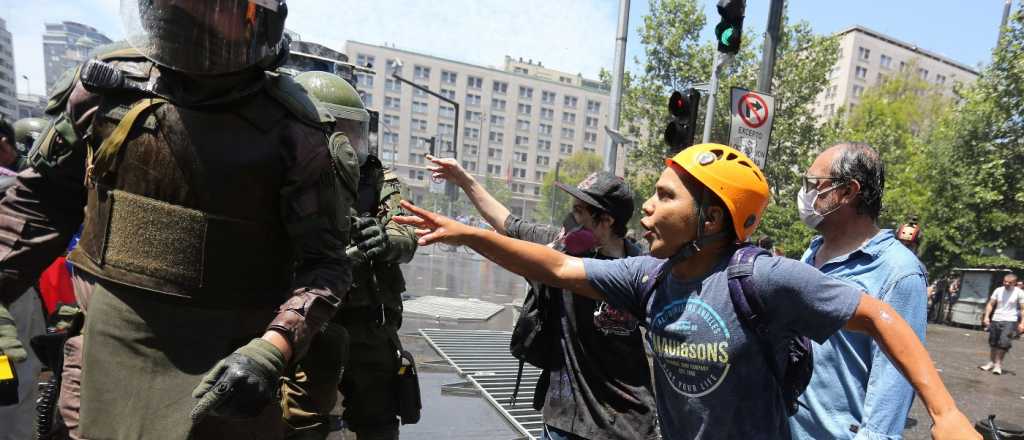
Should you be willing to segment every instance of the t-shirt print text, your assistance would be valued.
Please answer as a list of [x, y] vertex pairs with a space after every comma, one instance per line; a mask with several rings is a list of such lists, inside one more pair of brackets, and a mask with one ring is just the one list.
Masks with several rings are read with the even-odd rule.
[[662, 309], [652, 320], [651, 330], [648, 334], [656, 359], [660, 363], [667, 378], [677, 392], [692, 397], [700, 397], [711, 393], [724, 381], [730, 369], [729, 354], [730, 333], [727, 325], [714, 309], [702, 300], [692, 297], [673, 302]]

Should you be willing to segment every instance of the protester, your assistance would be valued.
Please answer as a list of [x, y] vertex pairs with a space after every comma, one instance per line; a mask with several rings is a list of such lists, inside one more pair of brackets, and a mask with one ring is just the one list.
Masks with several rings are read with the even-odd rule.
[[[779, 257], [762, 256], [743, 266], [760, 299], [764, 325], [755, 332], [741, 324], [730, 298], [727, 269], [737, 243], [748, 239], [759, 223], [768, 200], [768, 184], [757, 166], [741, 152], [715, 143], [691, 146], [672, 158], [656, 184], [655, 192], [643, 205], [645, 236], [651, 242], [651, 255], [609, 261], [572, 257], [542, 246], [467, 227], [440, 215], [406, 204], [416, 216], [395, 219], [415, 226], [423, 246], [434, 242], [467, 245], [503, 267], [528, 278], [567, 289], [578, 295], [608, 302], [647, 321], [649, 345], [653, 348], [660, 432], [668, 439], [790, 439], [785, 402], [773, 370], [781, 368], [782, 356], [789, 354], [786, 344], [794, 333], [823, 342], [842, 327], [864, 333], [877, 342], [916, 388], [934, 421], [934, 439], [981, 439], [958, 408], [939, 376], [927, 351], [907, 323], [890, 306], [805, 264]], [[787, 351], [766, 353], [764, 347]]]
[[1014, 274], [1006, 274], [1003, 279], [1002, 285], [994, 290], [986, 306], [983, 322], [983, 326], [989, 331], [990, 361], [979, 368], [997, 375], [1002, 375], [1002, 364], [1005, 356], [1011, 347], [1011, 340], [1015, 331], [1019, 334], [1024, 332], [1024, 324], [1021, 320], [1024, 315], [1024, 290], [1018, 287], [1018, 277]]
[[[890, 230], [880, 230], [877, 223], [881, 209], [885, 177], [884, 165], [876, 150], [864, 144], [838, 144], [821, 153], [806, 172], [799, 197], [800, 218], [808, 226], [821, 233], [803, 254], [802, 261], [817, 268], [825, 274], [862, 289], [870, 296], [892, 307], [913, 329], [919, 340], [924, 341], [927, 317], [926, 270], [910, 249]], [[834, 439], [900, 438], [914, 397], [913, 389], [878, 343], [855, 332], [840, 329], [823, 343], [814, 347], [814, 374], [799, 403], [805, 408], [789, 419], [793, 438]]]
[[[559, 333], [542, 336], [557, 338], [554, 367], [543, 372], [534, 394], [535, 408], [543, 407], [544, 439], [639, 439], [656, 437], [654, 396], [651, 387], [650, 372], [637, 319], [632, 315], [601, 300], [579, 297], [544, 284], [536, 283], [531, 279], [532, 292], [554, 299], [546, 304], [555, 306]], [[640, 255], [641, 250], [625, 240], [626, 226], [634, 211], [633, 193], [623, 179], [607, 172], [592, 173], [574, 188], [557, 182], [558, 187], [573, 196], [572, 219], [585, 233], [593, 235], [598, 249], [571, 249], [570, 238], [556, 227], [528, 222], [512, 214], [453, 159], [440, 159], [427, 155], [434, 177], [451, 181], [463, 190], [482, 216], [497, 232], [506, 236], [544, 245], [554, 243], [560, 250], [599, 259], [616, 259]]]

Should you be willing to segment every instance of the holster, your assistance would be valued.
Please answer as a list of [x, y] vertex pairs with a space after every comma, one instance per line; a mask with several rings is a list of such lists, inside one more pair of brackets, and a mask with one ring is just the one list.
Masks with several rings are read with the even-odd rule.
[[422, 405], [417, 371], [415, 362], [411, 353], [405, 350], [399, 350], [400, 356], [400, 365], [397, 390], [398, 408], [398, 413], [402, 424], [414, 424], [419, 422]]
[[[64, 345], [69, 338], [79, 335], [84, 323], [84, 314], [79, 311], [72, 317], [58, 316], [63, 306], [58, 303], [57, 310], [51, 318], [51, 323], [47, 327], [45, 334], [34, 336], [30, 341], [30, 345], [36, 355], [47, 369], [51, 370], [51, 375], [48, 381], [39, 383], [39, 395], [36, 406], [36, 439], [43, 440], [53, 438], [61, 438], [64, 433], [64, 424], [56, 408], [61, 386], [61, 381], [64, 363]], [[71, 319], [66, 328], [54, 322], [63, 319]]]

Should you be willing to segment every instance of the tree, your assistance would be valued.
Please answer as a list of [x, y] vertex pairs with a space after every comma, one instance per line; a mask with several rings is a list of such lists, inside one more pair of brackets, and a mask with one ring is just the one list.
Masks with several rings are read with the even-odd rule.
[[[640, 35], [646, 57], [643, 74], [636, 76], [627, 74], [624, 79], [623, 116], [628, 134], [639, 142], [630, 152], [627, 178], [638, 197], [638, 211], [643, 198], [652, 193], [654, 184], [663, 167], [666, 150], [661, 136], [668, 120], [667, 99], [672, 89], [682, 89], [694, 83], [703, 82], [709, 77], [716, 49], [715, 41], [699, 42], [699, 33], [708, 22], [696, 0], [650, 0], [650, 15], [645, 16]], [[791, 24], [784, 17], [777, 49], [777, 61], [773, 79], [773, 92], [777, 107], [766, 172], [772, 191], [774, 203], [767, 211], [760, 232], [773, 237], [785, 250], [798, 253], [806, 244], [812, 232], [800, 224], [796, 214], [795, 202], [800, 176], [822, 144], [823, 133], [810, 106], [828, 83], [828, 72], [836, 62], [838, 43], [834, 37], [813, 35], [807, 22]], [[759, 67], [759, 50], [755, 51], [751, 38], [747, 38], [730, 67], [724, 69], [720, 79], [711, 138], [713, 142], [728, 143], [730, 91], [732, 87], [754, 88]], [[701, 141], [702, 125], [697, 130], [696, 142]], [[707, 97], [703, 95], [701, 107], [706, 112]], [[641, 215], [634, 215], [634, 228]]]
[[[545, 176], [541, 190], [541, 201], [536, 206], [533, 213], [534, 220], [540, 223], [549, 222], [554, 225], [560, 225], [563, 216], [571, 210], [571, 197], [563, 191], [554, 185], [556, 176], [554, 172], [548, 172]], [[602, 170], [603, 160], [601, 156], [595, 153], [586, 151], [578, 151], [569, 157], [560, 161], [558, 181], [574, 186], [590, 174]]]

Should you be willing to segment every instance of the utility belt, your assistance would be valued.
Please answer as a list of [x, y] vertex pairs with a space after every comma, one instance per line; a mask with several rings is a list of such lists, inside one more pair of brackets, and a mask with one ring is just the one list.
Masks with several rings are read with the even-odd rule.
[[378, 326], [383, 326], [389, 324], [397, 326], [402, 317], [402, 311], [382, 305], [375, 306], [362, 306], [349, 309], [343, 308], [337, 311], [332, 321], [341, 325], [358, 324], [374, 324]]
[[69, 260], [78, 267], [101, 278], [126, 285], [186, 299], [196, 305], [233, 307], [246, 306], [279, 305], [288, 292], [289, 274], [283, 270], [290, 267], [286, 243], [279, 238], [281, 234], [268, 225], [219, 216], [119, 190], [95, 183], [88, 190], [88, 211], [80, 244], [69, 256]]

